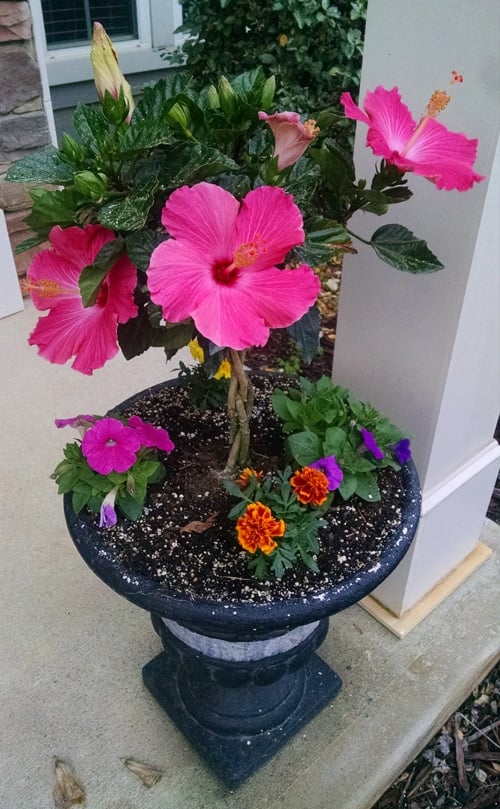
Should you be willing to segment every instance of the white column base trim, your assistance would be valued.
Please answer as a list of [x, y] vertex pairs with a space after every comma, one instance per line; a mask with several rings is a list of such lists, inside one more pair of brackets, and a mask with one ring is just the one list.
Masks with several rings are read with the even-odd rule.
[[455, 568], [416, 604], [401, 616], [397, 616], [378, 601], [371, 595], [364, 598], [359, 603], [364, 609], [400, 639], [404, 637], [412, 630], [459, 586], [481, 565], [491, 556], [492, 550], [480, 541], [475, 549]]
[[424, 492], [422, 512], [416, 535], [409, 552], [395, 570], [371, 595], [394, 615], [402, 616], [415, 606], [473, 552], [480, 538], [488, 505], [497, 475], [500, 457], [500, 448], [496, 441], [492, 441], [438, 486]]

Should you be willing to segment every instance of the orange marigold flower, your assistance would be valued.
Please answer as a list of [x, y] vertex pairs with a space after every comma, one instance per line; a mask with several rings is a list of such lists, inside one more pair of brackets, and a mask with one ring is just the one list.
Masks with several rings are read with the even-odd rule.
[[322, 471], [311, 467], [305, 466], [300, 470], [296, 471], [289, 481], [299, 502], [305, 505], [310, 504], [314, 506], [320, 506], [326, 501], [329, 491], [329, 487], [328, 479]]
[[286, 526], [284, 520], [275, 518], [269, 507], [258, 501], [248, 505], [244, 515], [237, 520], [236, 527], [238, 542], [247, 552], [254, 553], [260, 549], [264, 554], [269, 554], [277, 547], [277, 543], [272, 537], [281, 537], [285, 534]]
[[251, 478], [255, 478], [259, 481], [261, 481], [263, 477], [263, 471], [258, 471], [252, 468], [245, 467], [241, 472], [236, 482], [239, 487], [243, 489], [249, 485]]

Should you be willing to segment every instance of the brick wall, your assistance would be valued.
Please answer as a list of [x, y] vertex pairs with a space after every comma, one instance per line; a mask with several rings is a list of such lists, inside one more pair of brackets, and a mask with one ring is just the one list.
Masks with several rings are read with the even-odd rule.
[[[50, 143], [50, 136], [42, 100], [42, 89], [32, 36], [31, 13], [27, 0], [13, 1], [0, 0], [0, 206], [5, 212], [8, 229], [13, 250], [19, 242], [32, 235], [24, 222], [31, 202], [24, 184], [5, 182], [5, 174], [11, 163], [23, 156]], [[24, 275], [36, 249], [15, 256], [18, 275]]]

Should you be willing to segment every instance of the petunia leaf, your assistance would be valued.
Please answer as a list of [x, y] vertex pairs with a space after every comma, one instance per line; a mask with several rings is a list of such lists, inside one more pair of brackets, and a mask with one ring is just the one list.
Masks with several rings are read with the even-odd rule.
[[439, 270], [444, 266], [431, 251], [424, 240], [417, 237], [407, 228], [398, 224], [384, 225], [375, 232], [371, 238], [370, 243], [379, 257], [384, 261], [397, 269], [413, 273], [427, 273]]
[[381, 494], [377, 482], [376, 473], [367, 473], [365, 474], [360, 474], [356, 476], [357, 483], [356, 486], [356, 494], [362, 499], [369, 502], [377, 502], [381, 500]]
[[294, 459], [301, 465], [306, 465], [318, 459], [322, 454], [322, 443], [320, 437], [309, 430], [295, 433], [287, 438], [286, 443]]

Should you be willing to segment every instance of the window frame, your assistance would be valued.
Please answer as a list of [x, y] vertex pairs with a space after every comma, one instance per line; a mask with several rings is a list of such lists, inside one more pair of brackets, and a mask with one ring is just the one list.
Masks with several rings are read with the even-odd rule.
[[[124, 75], [156, 70], [165, 70], [167, 64], [157, 51], [161, 47], [171, 51], [182, 42], [183, 36], [173, 34], [175, 29], [182, 24], [182, 7], [179, 0], [135, 0], [137, 18], [138, 38], [114, 42], [122, 71]], [[93, 78], [89, 55], [89, 45], [82, 45], [65, 48], [48, 49], [46, 40], [41, 0], [30, 0], [33, 23], [34, 35], [40, 44], [47, 70], [48, 83], [51, 87], [87, 81]]]

